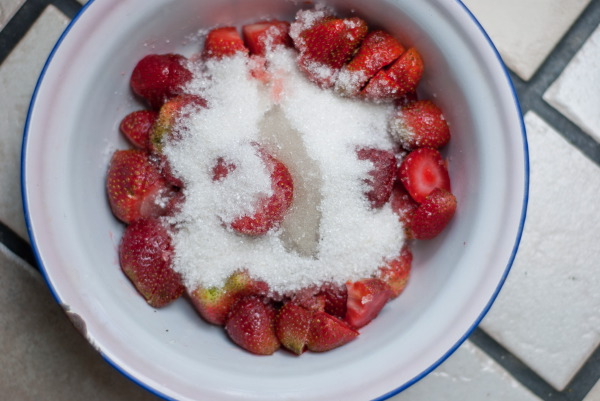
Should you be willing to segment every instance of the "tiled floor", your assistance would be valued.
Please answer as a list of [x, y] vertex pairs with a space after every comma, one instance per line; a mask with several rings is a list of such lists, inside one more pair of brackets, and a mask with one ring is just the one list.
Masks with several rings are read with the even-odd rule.
[[[596, 201], [600, 190], [600, 16], [600, 0], [465, 0], [497, 45], [510, 70], [522, 104], [531, 152], [531, 188], [529, 209], [522, 244], [507, 283], [487, 317], [464, 345], [433, 373], [392, 400], [480, 401], [533, 400], [600, 401], [600, 202]], [[152, 400], [157, 398], [121, 376], [101, 359], [73, 328], [53, 300], [35, 267], [24, 224], [19, 185], [19, 160], [23, 124], [29, 99], [40, 69], [55, 40], [85, 0], [0, 0], [0, 109], [4, 116], [0, 121], [0, 257], [0, 395], [11, 400], [55, 400], [78, 399], [101, 400]]]

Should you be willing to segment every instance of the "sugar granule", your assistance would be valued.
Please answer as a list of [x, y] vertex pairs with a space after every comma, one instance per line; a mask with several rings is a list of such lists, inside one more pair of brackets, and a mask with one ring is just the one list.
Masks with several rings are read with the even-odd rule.
[[[371, 162], [358, 160], [356, 150], [362, 146], [391, 150], [393, 146], [386, 127], [391, 105], [377, 105], [338, 96], [332, 91], [325, 91], [308, 81], [297, 68], [294, 51], [278, 47], [267, 55], [268, 72], [281, 87], [279, 99], [271, 99], [269, 87], [251, 77], [246, 56], [241, 56], [206, 62], [202, 68], [195, 69], [195, 78], [186, 89], [208, 101], [206, 108], [182, 120], [181, 139], [165, 146], [165, 153], [174, 171], [184, 182], [185, 201], [179, 213], [169, 220], [176, 226], [173, 241], [175, 250], [174, 268], [181, 273], [188, 288], [219, 286], [236, 270], [246, 269], [253, 278], [267, 281], [272, 291], [284, 293], [327, 282], [342, 283], [371, 276], [385, 261], [397, 257], [404, 241], [402, 225], [388, 203], [379, 210], [372, 210], [364, 194], [364, 180], [373, 166]], [[308, 224], [307, 213], [287, 216], [290, 221], [260, 237], [243, 236], [228, 229], [226, 223], [235, 217], [251, 212], [257, 199], [271, 192], [269, 175], [253, 143], [261, 143], [279, 159], [298, 158], [294, 163], [288, 162], [294, 180], [303, 186], [304, 201], [317, 217]], [[213, 181], [212, 169], [220, 157], [237, 167], [221, 180]], [[289, 144], [279, 146], [271, 141], [264, 141], [267, 125], [269, 130], [295, 136]], [[289, 241], [291, 226], [298, 230], [293, 235], [307, 237], [299, 241]], [[303, 166], [311, 173], [304, 177]]]

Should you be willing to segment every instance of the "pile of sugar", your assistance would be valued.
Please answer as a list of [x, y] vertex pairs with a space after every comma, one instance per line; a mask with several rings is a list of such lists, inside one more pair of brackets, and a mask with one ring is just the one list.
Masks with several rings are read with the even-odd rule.
[[[206, 98], [208, 107], [179, 121], [181, 138], [166, 145], [164, 150], [174, 172], [184, 183], [185, 200], [180, 212], [169, 221], [177, 227], [172, 237], [175, 249], [174, 268], [181, 273], [188, 288], [220, 286], [233, 271], [245, 269], [255, 278], [266, 281], [274, 292], [283, 293], [327, 282], [342, 283], [371, 276], [385, 261], [397, 257], [404, 241], [403, 227], [388, 204], [377, 210], [371, 209], [364, 193], [367, 189], [364, 181], [373, 166], [371, 162], [357, 160], [356, 149], [360, 147], [393, 148], [386, 128], [391, 106], [372, 104], [340, 97], [331, 91], [322, 90], [307, 80], [297, 67], [295, 50], [278, 48], [267, 55], [267, 68], [273, 79], [267, 84], [251, 77], [248, 58], [242, 55], [195, 65], [195, 78], [186, 90]], [[288, 167], [294, 179], [294, 202], [281, 226], [259, 237], [243, 236], [227, 227], [227, 223], [241, 215], [252, 212], [252, 207], [260, 197], [270, 193], [270, 176], [252, 143], [260, 143]], [[220, 157], [237, 167], [223, 179], [214, 181], [212, 169]]]

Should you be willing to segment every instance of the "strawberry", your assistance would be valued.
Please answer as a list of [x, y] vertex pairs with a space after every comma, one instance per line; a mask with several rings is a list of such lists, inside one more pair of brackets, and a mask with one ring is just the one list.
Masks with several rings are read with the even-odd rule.
[[192, 291], [187, 292], [195, 308], [204, 319], [210, 323], [217, 325], [223, 325], [232, 306], [239, 298], [253, 294], [258, 295], [265, 295], [268, 291], [268, 285], [264, 282], [255, 280], [250, 277], [246, 271], [239, 271], [232, 274], [227, 280], [223, 287], [213, 287], [205, 288], [200, 286]]
[[117, 150], [112, 157], [107, 175], [107, 194], [112, 211], [116, 217], [125, 223], [129, 223], [143, 217], [153, 217], [165, 214], [169, 203], [169, 198], [173, 196], [173, 191], [160, 174], [158, 170], [150, 160], [148, 152], [141, 150]]
[[430, 148], [419, 148], [409, 153], [402, 162], [398, 171], [398, 178], [403, 184], [413, 199], [418, 203], [422, 203], [429, 194], [437, 187], [450, 191], [450, 180], [446, 164], [438, 150]]
[[283, 219], [286, 211], [291, 206], [293, 195], [293, 182], [292, 177], [285, 165], [261, 148], [259, 148], [259, 153], [267, 168], [270, 173], [271, 179], [271, 186], [273, 194], [260, 200], [253, 214], [239, 217], [233, 220], [230, 224], [231, 228], [240, 233], [254, 236], [264, 234], [279, 224]]
[[294, 292], [289, 295], [290, 301], [291, 302], [304, 308], [311, 311], [325, 311], [326, 300], [325, 296], [319, 293], [318, 294], [319, 289], [313, 286], [309, 286], [311, 287], [306, 287]]
[[242, 26], [242, 35], [246, 46], [252, 55], [253, 54], [264, 56], [268, 50], [272, 49], [277, 46], [291, 46], [291, 39], [289, 36], [289, 32], [290, 24], [286, 21], [270, 20]]
[[298, 60], [300, 68], [308, 75], [309, 79], [324, 88], [331, 87], [335, 82], [335, 77], [337, 73], [352, 56], [366, 35], [368, 28], [366, 23], [361, 19], [356, 17], [343, 19], [335, 18], [326, 18], [314, 24], [300, 33], [295, 39], [294, 44], [300, 53]]
[[152, 307], [158, 308], [166, 305], [181, 296], [184, 290], [180, 275], [172, 269], [172, 260], [173, 250], [169, 233], [160, 220], [152, 218], [143, 218], [136, 221], [127, 226], [121, 240], [119, 248], [119, 256], [121, 268], [134, 285], [138, 291]]
[[391, 298], [395, 298], [401, 294], [406, 286], [408, 281], [411, 269], [412, 259], [413, 258], [412, 253], [407, 245], [404, 245], [398, 257], [388, 262], [383, 266], [379, 268], [378, 274], [378, 278], [387, 284], [392, 292]]
[[227, 161], [222, 157], [219, 157], [216, 162], [212, 169], [213, 177], [213, 181], [218, 181], [222, 180], [231, 172], [236, 169], [236, 165], [234, 163]]
[[312, 319], [312, 312], [302, 307], [291, 302], [286, 302], [279, 311], [276, 323], [276, 333], [279, 340], [284, 347], [298, 355], [302, 354], [305, 351]]
[[414, 212], [419, 205], [408, 193], [402, 182], [395, 182], [390, 199], [390, 204], [392, 209], [398, 216], [404, 227], [405, 235], [407, 239], [413, 239], [413, 234], [411, 228], [411, 223]]
[[244, 46], [244, 42], [242, 38], [235, 27], [222, 27], [211, 30], [208, 34], [205, 40], [202, 55], [203, 58], [212, 58], [219, 59], [232, 56], [239, 52], [246, 54], [248, 53], [248, 49]]
[[324, 298], [325, 302], [323, 311], [331, 315], [342, 319], [346, 315], [347, 301], [347, 290], [345, 285], [336, 285], [332, 283], [326, 283], [322, 285], [318, 294]]
[[275, 331], [276, 309], [270, 304], [265, 302], [262, 298], [255, 295], [250, 295], [239, 299], [235, 302], [230, 311], [225, 324], [225, 329], [232, 341], [244, 349], [252, 353], [260, 355], [269, 355], [275, 352], [281, 346]]
[[387, 284], [380, 279], [372, 278], [359, 280], [355, 282], [349, 282], [346, 284], [348, 293], [347, 310], [346, 315], [344, 320], [353, 327], [358, 329], [366, 325], [374, 319], [392, 296], [392, 292]]
[[351, 60], [341, 71], [336, 81], [336, 91], [342, 95], [351, 96], [356, 96], [368, 81], [382, 68], [390, 64], [403, 54], [405, 49], [397, 40], [385, 31], [378, 30], [367, 33], [360, 47], [357, 52]]
[[372, 208], [380, 208], [389, 200], [394, 182], [396, 177], [397, 164], [395, 156], [392, 152], [384, 150], [372, 148], [361, 148], [357, 150], [357, 155], [359, 160], [369, 160], [373, 165], [373, 169], [369, 171], [369, 178], [365, 179], [365, 183], [369, 186], [370, 190], [365, 194], [370, 203]]
[[411, 224], [411, 229], [415, 238], [424, 240], [433, 238], [440, 234], [455, 214], [457, 203], [455, 196], [447, 190], [440, 188], [436, 188], [431, 192], [415, 211], [412, 217]]
[[133, 71], [130, 80], [130, 84], [133, 92], [146, 100], [152, 109], [159, 109], [166, 100], [183, 93], [183, 88], [192, 78], [192, 74], [185, 65], [186, 59], [184, 56], [176, 54], [152, 54], [144, 57], [138, 62]]
[[406, 94], [415, 92], [418, 84], [423, 74], [424, 66], [422, 58], [415, 48], [409, 48], [390, 66], [379, 71], [369, 82], [362, 91], [363, 96], [368, 100], [379, 101], [390, 100], [400, 98]]
[[447, 123], [440, 108], [431, 101], [427, 100], [423, 100], [414, 102], [402, 107], [398, 108], [391, 118], [389, 126], [389, 130], [393, 138], [404, 148], [408, 150], [413, 150], [419, 147], [424, 147], [439, 148], [444, 146], [450, 141], [450, 131]]
[[130, 142], [136, 147], [142, 149], [148, 149], [149, 136], [153, 125], [157, 118], [157, 112], [152, 110], [138, 110], [126, 115], [121, 122], [119, 127], [121, 131]]
[[315, 312], [311, 322], [307, 342], [308, 349], [314, 352], [324, 352], [346, 344], [358, 336], [358, 332], [345, 322], [324, 312]]

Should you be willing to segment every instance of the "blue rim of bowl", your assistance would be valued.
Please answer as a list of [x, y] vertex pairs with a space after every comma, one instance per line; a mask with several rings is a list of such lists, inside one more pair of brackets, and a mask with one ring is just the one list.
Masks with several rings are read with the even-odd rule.
[[[461, 0], [454, 0], [465, 11], [481, 32], [496, 56], [502, 68], [511, 91], [520, 122], [523, 144], [525, 173], [524, 182], [524, 190], [521, 217], [517, 234], [511, 255], [508, 261], [503, 275], [497, 287], [489, 301], [480, 314], [463, 336], [443, 355], [428, 368], [399, 387], [372, 400], [374, 401], [382, 401], [390, 398], [405, 390], [425, 377], [450, 357], [474, 331], [491, 308], [504, 284], [514, 262], [521, 240], [526, 216], [529, 197], [529, 179], [530, 173], [528, 143], [525, 126], [517, 93], [507, 68], [501, 56], [484, 28], [473, 14]], [[30, 219], [25, 180], [26, 172], [26, 153], [31, 114], [34, 108], [38, 92], [47, 70], [54, 56], [64, 39], [81, 16], [96, 0], [89, 0], [67, 26], [52, 49], [44, 65], [36, 83], [29, 105], [24, 127], [23, 140], [21, 151], [21, 192], [26, 226], [35, 257], [41, 272], [56, 302], [62, 306], [63, 304], [55, 289], [51, 284], [36, 243]], [[113, 361], [100, 349], [96, 348], [105, 361], [130, 380], [151, 393], [167, 400], [175, 400], [144, 383], [123, 369], [117, 363]]]

